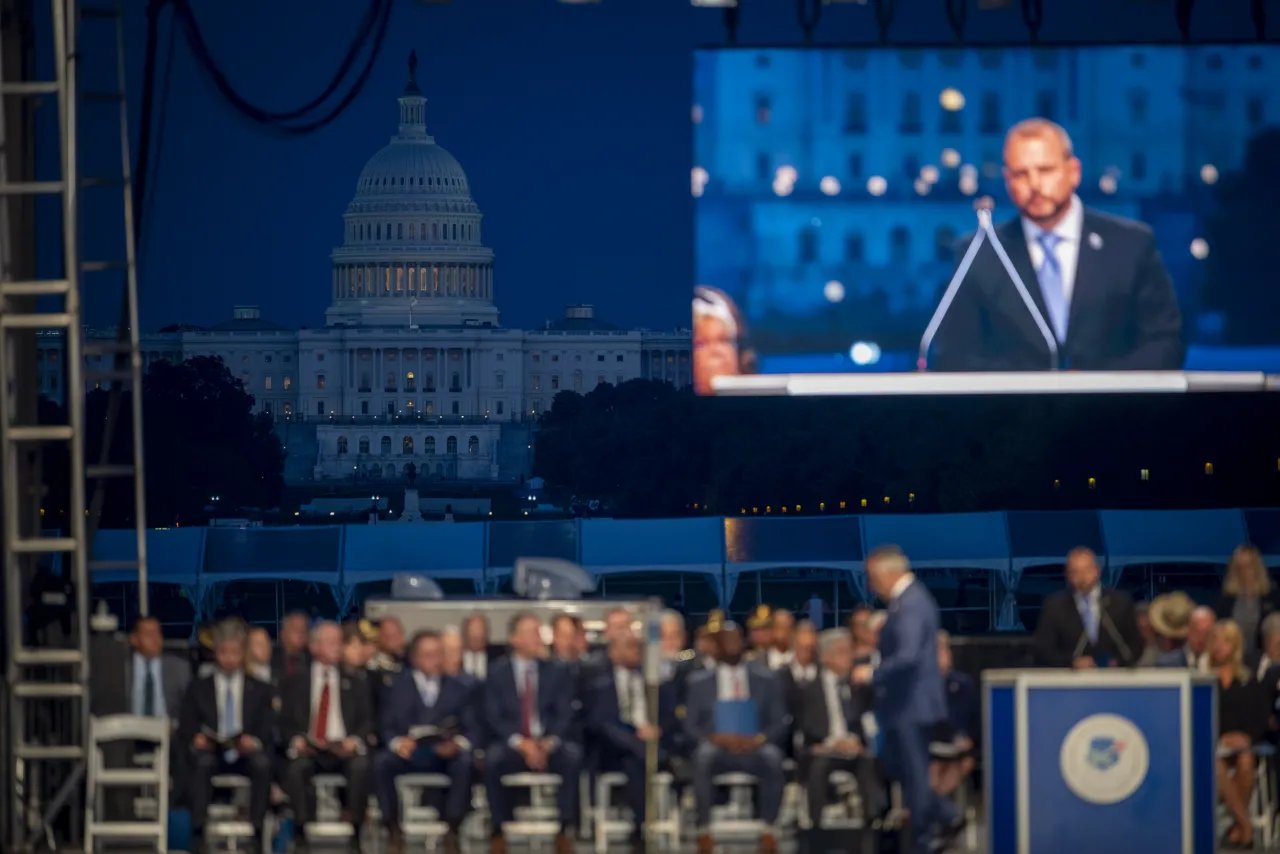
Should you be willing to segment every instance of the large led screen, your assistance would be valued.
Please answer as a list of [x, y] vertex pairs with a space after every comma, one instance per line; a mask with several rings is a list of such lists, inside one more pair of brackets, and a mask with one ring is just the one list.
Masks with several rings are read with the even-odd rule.
[[695, 383], [700, 393], [778, 393], [789, 379], [808, 378], [808, 392], [1185, 390], [1197, 380], [1216, 388], [1261, 388], [1280, 373], [1280, 210], [1280, 46], [1230, 47], [1161, 47], [707, 50], [696, 53], [693, 109], [696, 285], [693, 301]]

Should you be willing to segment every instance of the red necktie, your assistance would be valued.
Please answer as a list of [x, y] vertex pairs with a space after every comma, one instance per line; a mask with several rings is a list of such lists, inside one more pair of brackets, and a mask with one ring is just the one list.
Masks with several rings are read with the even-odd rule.
[[322, 743], [327, 741], [330, 700], [330, 682], [327, 671], [323, 673], [324, 683], [318, 705], [315, 721], [314, 739]]
[[531, 738], [534, 718], [535, 691], [533, 665], [526, 665], [525, 684], [521, 699], [521, 733], [524, 738]]

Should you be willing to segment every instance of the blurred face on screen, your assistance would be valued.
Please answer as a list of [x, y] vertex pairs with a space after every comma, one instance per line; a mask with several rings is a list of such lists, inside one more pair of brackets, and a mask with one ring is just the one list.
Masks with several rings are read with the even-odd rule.
[[1011, 133], [1006, 141], [1004, 149], [1004, 176], [1009, 196], [1022, 215], [1042, 228], [1049, 229], [1057, 225], [1066, 213], [1081, 179], [1081, 163], [1067, 149], [1060, 134], [1046, 127]]
[[420, 637], [412, 652], [412, 666], [428, 677], [435, 678], [441, 674], [442, 654], [440, 638], [431, 636]]
[[795, 620], [792, 614], [787, 610], [775, 612], [773, 619], [772, 632], [772, 644], [777, 649], [783, 651], [790, 649], [795, 631]]
[[696, 393], [706, 395], [712, 392], [712, 379], [721, 376], [733, 376], [739, 373], [737, 342], [724, 322], [716, 317], [702, 316], [695, 318], [693, 332], [693, 375]]
[[218, 668], [224, 672], [229, 673], [242, 669], [245, 656], [245, 642], [243, 638], [236, 638], [220, 641], [215, 650], [215, 658]]
[[270, 636], [266, 630], [260, 627], [256, 627], [248, 633], [247, 650], [247, 659], [250, 663], [258, 665], [270, 663], [272, 655], [272, 649]]
[[396, 618], [386, 618], [379, 624], [379, 646], [382, 651], [395, 658], [399, 658], [404, 655], [406, 640], [402, 624]]
[[159, 622], [154, 619], [143, 619], [138, 622], [130, 637], [131, 644], [138, 653], [146, 658], [155, 658], [159, 656], [163, 647], [163, 638]]
[[1066, 567], [1066, 578], [1071, 588], [1082, 594], [1089, 593], [1099, 582], [1100, 572], [1095, 555], [1089, 550], [1078, 550], [1071, 553], [1068, 557]]
[[661, 624], [661, 645], [664, 656], [670, 658], [681, 652], [684, 648], [685, 638], [684, 627], [680, 622], [674, 619], [664, 619]]
[[281, 626], [279, 634], [280, 644], [286, 654], [295, 655], [307, 648], [309, 627], [307, 617], [300, 614], [292, 614], [287, 616]]
[[464, 659], [462, 635], [455, 633], [446, 633], [441, 637], [443, 666], [445, 673], [455, 676], [462, 672]]
[[577, 628], [572, 620], [565, 618], [560, 618], [553, 623], [552, 649], [556, 656], [564, 661], [575, 661], [579, 658], [577, 635]]
[[735, 666], [741, 662], [744, 650], [744, 641], [740, 630], [735, 628], [722, 630], [717, 636], [718, 654], [719, 660], [728, 665]]

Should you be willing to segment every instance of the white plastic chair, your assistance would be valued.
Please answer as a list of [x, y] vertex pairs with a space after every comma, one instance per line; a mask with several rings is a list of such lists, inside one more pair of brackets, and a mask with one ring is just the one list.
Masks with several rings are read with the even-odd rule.
[[452, 778], [443, 774], [413, 773], [398, 776], [395, 781], [399, 803], [402, 829], [406, 842], [415, 845], [422, 845], [429, 851], [433, 850], [450, 830], [435, 808], [421, 804], [422, 796], [425, 791], [432, 789], [448, 791], [452, 784]]
[[247, 812], [249, 796], [251, 792], [251, 781], [243, 775], [229, 774], [221, 774], [212, 776], [211, 787], [215, 790], [231, 791], [232, 795], [232, 804], [210, 804], [205, 829], [206, 843], [211, 847], [223, 844], [228, 851], [237, 851], [242, 843], [251, 842], [255, 832], [250, 822], [239, 817]]
[[354, 827], [341, 819], [341, 799], [338, 791], [345, 788], [347, 780], [340, 774], [319, 774], [312, 777], [312, 783], [316, 791], [316, 811], [315, 820], [308, 822], [303, 831], [309, 843], [319, 846], [330, 845], [346, 845], [354, 834]]
[[753, 793], [758, 781], [754, 775], [737, 772], [716, 775], [713, 779], [714, 786], [729, 789], [729, 802], [726, 806], [713, 808], [709, 831], [713, 839], [755, 839], [765, 830], [763, 822], [754, 817]]
[[[87, 772], [85, 832], [85, 850], [91, 854], [96, 852], [97, 842], [103, 840], [146, 843], [159, 852], [167, 851], [168, 844], [169, 757], [171, 724], [169, 719], [128, 715], [93, 717], [90, 722], [89, 761]], [[104, 821], [104, 795], [108, 788], [141, 788], [153, 791], [156, 805], [152, 820]], [[119, 741], [144, 742], [155, 745], [149, 755], [149, 763], [126, 768], [109, 768], [105, 766], [102, 745]]]
[[505, 837], [526, 840], [533, 849], [552, 840], [561, 832], [561, 819], [553, 802], [556, 791], [563, 783], [561, 775], [532, 773], [505, 774], [501, 779], [501, 785], [510, 788], [526, 788], [530, 790], [531, 806], [516, 810], [514, 821], [504, 823], [502, 830]]
[[[636, 817], [632, 815], [629, 820], [616, 815], [612, 803], [612, 790], [623, 786], [627, 781], [626, 775], [619, 773], [605, 773], [596, 778], [593, 822], [595, 851], [599, 854], [606, 854], [609, 844], [634, 832]], [[653, 779], [656, 815], [645, 828], [647, 834], [664, 840], [667, 846], [673, 850], [679, 847], [681, 828], [681, 814], [673, 791], [674, 777], [668, 772], [659, 772]]]

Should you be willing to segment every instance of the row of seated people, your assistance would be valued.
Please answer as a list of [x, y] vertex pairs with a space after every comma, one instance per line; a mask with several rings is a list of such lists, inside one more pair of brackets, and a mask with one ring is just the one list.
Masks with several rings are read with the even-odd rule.
[[[758, 612], [749, 620], [754, 647], [749, 650], [733, 624], [702, 627], [697, 650], [686, 650], [683, 619], [673, 612], [663, 616], [664, 667], [657, 721], [650, 722], [640, 666], [641, 650], [629, 614], [619, 609], [606, 620], [607, 654], [589, 656], [580, 620], [561, 614], [553, 622], [550, 650], [544, 645], [539, 618], [521, 614], [509, 627], [510, 655], [499, 655], [487, 647], [488, 629], [481, 615], [468, 616], [459, 632], [422, 633], [406, 646], [402, 626], [385, 620], [374, 639], [359, 627], [320, 623], [308, 631], [305, 620], [291, 614], [275, 653], [235, 620], [218, 626], [211, 640], [214, 661], [209, 671], [185, 688], [181, 666], [160, 656], [159, 626], [140, 620], [131, 636], [135, 653], [123, 679], [128, 695], [119, 711], [159, 715], [178, 709], [174, 754], [199, 840], [215, 773], [240, 772], [251, 780], [250, 821], [261, 829], [273, 780], [281, 783], [300, 829], [316, 813], [311, 778], [317, 773], [341, 773], [346, 779], [344, 819], [359, 827], [372, 788], [395, 849], [401, 846], [395, 778], [407, 772], [445, 773], [454, 781], [441, 811], [451, 830], [444, 845], [456, 846], [458, 828], [470, 808], [472, 779], [483, 780], [494, 829], [493, 850], [503, 851], [502, 826], [513, 814], [503, 775], [521, 770], [546, 771], [575, 782], [585, 764], [591, 772], [620, 771], [625, 775], [624, 802], [640, 817], [645, 803], [644, 751], [650, 741], [659, 743], [661, 765], [693, 781], [701, 850], [709, 850], [714, 775], [728, 771], [748, 772], [757, 779], [763, 850], [776, 849], [774, 833], [784, 788], [783, 759], [793, 757], [807, 792], [810, 821], [816, 826], [830, 797], [830, 772], [848, 769], [856, 778], [866, 816], [883, 810], [885, 785], [873, 752], [875, 733], [870, 692], [847, 679], [854, 665], [875, 656], [875, 616], [864, 610], [855, 615], [852, 633], [837, 629], [818, 635], [809, 624], [795, 625], [786, 612]], [[942, 740], [962, 750], [939, 755], [934, 782], [943, 792], [965, 773], [976, 696], [964, 676], [950, 673], [947, 688], [959, 711]], [[743, 737], [716, 733], [716, 703], [724, 699], [755, 699], [760, 733]], [[559, 788], [557, 805], [564, 828], [556, 846], [567, 851], [578, 816], [578, 787], [571, 782]], [[411, 729], [443, 725], [448, 734], [427, 744], [408, 739]]]

